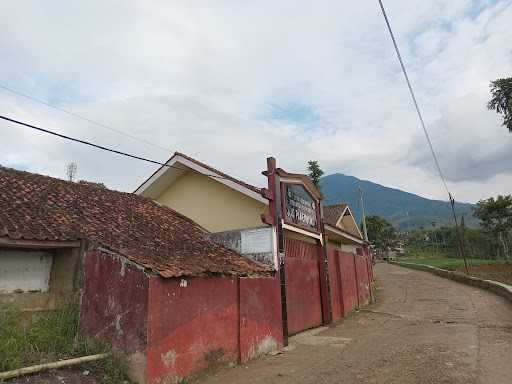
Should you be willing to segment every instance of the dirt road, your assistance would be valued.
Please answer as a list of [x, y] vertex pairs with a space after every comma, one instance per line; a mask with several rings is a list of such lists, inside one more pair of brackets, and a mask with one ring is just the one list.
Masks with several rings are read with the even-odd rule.
[[227, 368], [199, 379], [200, 384], [215, 383], [390, 383], [471, 383], [512, 384], [512, 304], [503, 299], [488, 292], [460, 284], [423, 272], [415, 271], [380, 263], [375, 269], [379, 286], [378, 303], [328, 328], [321, 328], [291, 337], [289, 350], [282, 354], [263, 358], [235, 368]]

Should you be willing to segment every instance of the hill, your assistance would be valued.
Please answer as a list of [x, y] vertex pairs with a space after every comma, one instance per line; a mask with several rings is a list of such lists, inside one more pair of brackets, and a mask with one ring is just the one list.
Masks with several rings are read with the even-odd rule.
[[[445, 201], [427, 199], [411, 193], [396, 189], [387, 187], [351, 176], [338, 173], [322, 177], [320, 183], [322, 192], [325, 197], [325, 204], [332, 204], [343, 201], [348, 203], [358, 222], [360, 221], [360, 213], [357, 187], [360, 186], [364, 190], [366, 215], [379, 215], [393, 224], [398, 230], [405, 230], [431, 227], [434, 221], [436, 226], [453, 225], [453, 219], [449, 202]], [[464, 214], [466, 225], [476, 227], [479, 221], [472, 215], [472, 204], [456, 202], [455, 207], [458, 217]]]

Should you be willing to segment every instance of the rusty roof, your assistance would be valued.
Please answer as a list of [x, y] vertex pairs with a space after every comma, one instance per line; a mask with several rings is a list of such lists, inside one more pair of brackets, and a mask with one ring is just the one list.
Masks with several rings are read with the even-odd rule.
[[337, 226], [337, 223], [343, 214], [348, 204], [344, 203], [340, 203], [338, 204], [323, 206], [324, 221], [325, 223], [335, 227]]
[[0, 237], [6, 237], [11, 239], [64, 241], [86, 239], [95, 242], [164, 277], [195, 276], [213, 274], [248, 275], [272, 272], [271, 268], [252, 261], [206, 238], [207, 232], [195, 222], [171, 209], [160, 205], [149, 199], [130, 193], [117, 192], [88, 183], [80, 184], [0, 166]]
[[[346, 210], [349, 204], [343, 203], [338, 204], [329, 205], [323, 207], [324, 223], [333, 227], [340, 231], [352, 236], [356, 236], [358, 238], [362, 239], [361, 234], [356, 231], [348, 230], [346, 228], [336, 225]], [[357, 226], [357, 223], [354, 224]]]

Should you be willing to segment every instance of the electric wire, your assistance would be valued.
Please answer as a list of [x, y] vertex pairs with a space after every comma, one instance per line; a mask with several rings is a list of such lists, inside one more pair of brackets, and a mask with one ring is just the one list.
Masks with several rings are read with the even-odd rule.
[[466, 272], [468, 274], [468, 264], [465, 255], [464, 244], [462, 235], [460, 234], [457, 217], [455, 210], [455, 201], [449, 189], [440, 165], [424, 120], [422, 115], [409, 78], [392, 29], [382, 1], [383, 0], [378, 0], [380, 7], [396, 53], [414, 105], [427, 141], [435, 164], [444, 187], [448, 195], [459, 242], [459, 250], [464, 261]]
[[385, 9], [383, 5], [382, 0], [378, 0], [384, 18], [398, 58], [404, 76], [412, 99], [414, 105], [417, 113], [424, 133], [438, 172], [445, 189], [451, 202], [452, 196], [448, 187], [442, 170], [435, 151], [429, 134], [421, 112], [410, 81], [401, 55], [393, 32], [387, 15]]
[[[1, 115], [0, 114], [0, 119], [16, 124], [30, 128], [35, 130], [41, 132], [68, 140], [86, 145], [102, 150], [114, 153], [134, 159], [171, 168], [179, 169], [180, 170], [191, 171], [200, 174], [204, 175], [196, 170], [190, 169], [185, 169], [147, 158], [141, 156], [135, 155], [112, 148], [107, 147], [84, 140], [65, 135], [51, 130], [39, 127], [17, 120]], [[207, 176], [214, 178], [224, 179], [232, 181], [231, 178], [218, 175], [207, 174]]]
[[13, 89], [2, 84], [0, 84], [0, 88], [4, 90], [14, 94], [28, 99], [64, 113], [92, 124], [111, 131], [116, 133], [130, 138], [137, 141], [141, 142], [158, 149], [167, 152], [167, 153], [172, 152], [172, 149], [166, 148], [142, 138], [125, 132], [94, 120], [63, 108], [56, 106], [38, 98], [34, 97]]

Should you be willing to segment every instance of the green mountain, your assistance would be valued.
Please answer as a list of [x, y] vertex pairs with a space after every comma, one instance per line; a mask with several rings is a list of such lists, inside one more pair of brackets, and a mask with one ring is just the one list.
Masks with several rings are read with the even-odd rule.
[[[377, 215], [383, 217], [400, 230], [406, 230], [431, 227], [434, 221], [436, 226], [453, 225], [453, 217], [449, 202], [424, 198], [417, 195], [396, 189], [387, 187], [351, 176], [338, 173], [322, 177], [320, 183], [322, 192], [325, 197], [324, 204], [332, 204], [340, 202], [347, 202], [359, 223], [360, 219], [360, 208], [358, 190], [358, 185], [363, 189], [366, 215]], [[464, 216], [466, 225], [476, 227], [479, 221], [472, 215], [472, 204], [456, 202], [455, 209], [458, 217]]]

